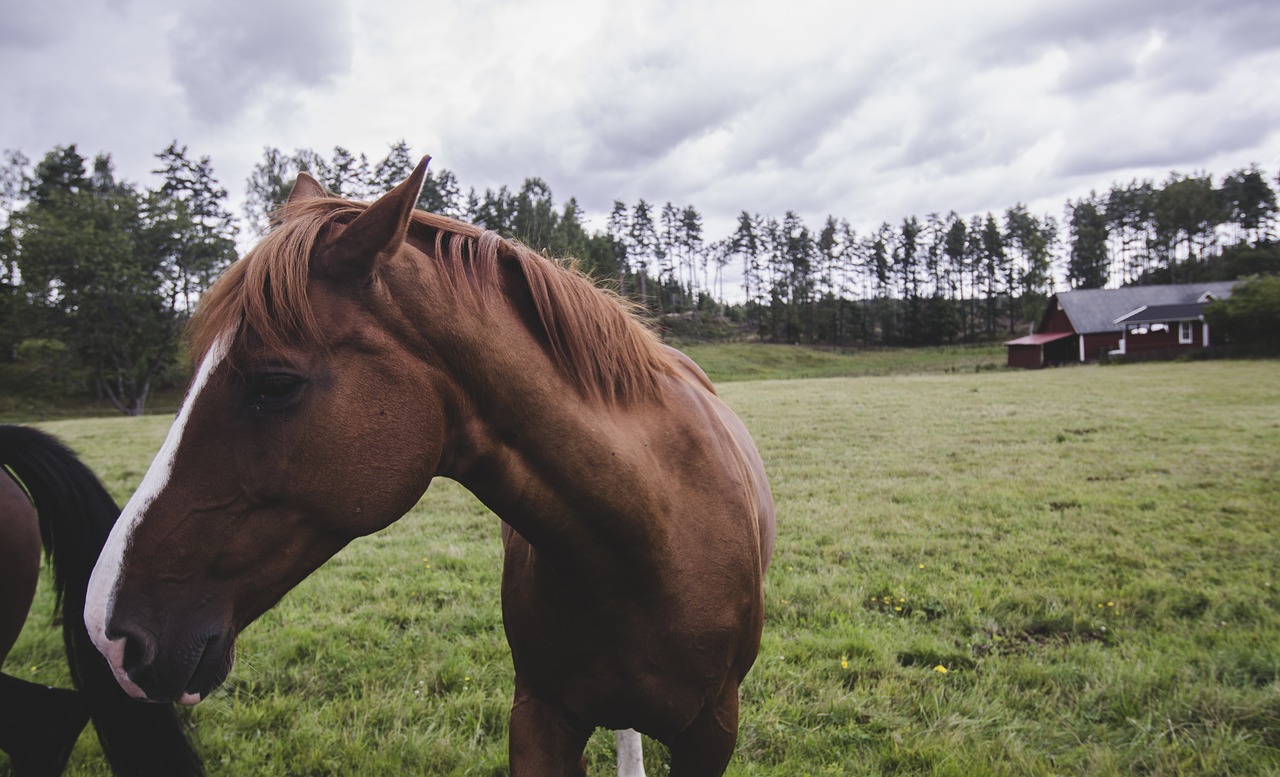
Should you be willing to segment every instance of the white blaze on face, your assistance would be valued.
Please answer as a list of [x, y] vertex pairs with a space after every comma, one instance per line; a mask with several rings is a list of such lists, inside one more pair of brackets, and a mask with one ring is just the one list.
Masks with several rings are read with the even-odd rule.
[[[118, 682], [126, 692], [137, 698], [145, 698], [145, 693], [129, 679], [123, 668], [124, 641], [108, 639], [105, 628], [112, 610], [122, 568], [123, 557], [134, 530], [147, 510], [167, 485], [180, 442], [194, 405], [213, 371], [224, 359], [235, 332], [229, 331], [218, 338], [205, 357], [160, 450], [146, 473], [142, 482], [124, 508], [108, 537], [89, 580], [84, 615], [87, 630], [94, 644], [107, 660]], [[179, 701], [190, 704], [199, 701], [199, 697], [188, 694]]]

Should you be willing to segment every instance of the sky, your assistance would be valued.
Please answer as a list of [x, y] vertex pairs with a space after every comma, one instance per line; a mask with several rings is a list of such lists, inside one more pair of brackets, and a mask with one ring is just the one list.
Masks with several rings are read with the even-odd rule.
[[1171, 171], [1223, 174], [1257, 163], [1272, 181], [1280, 170], [1280, 3], [1267, 0], [911, 0], [892, 2], [789, 0], [388, 0], [0, 0], [0, 149], [17, 149], [35, 161], [55, 146], [75, 143], [82, 155], [111, 154], [118, 177], [153, 187], [154, 155], [176, 139], [194, 157], [207, 156], [238, 212], [248, 176], [267, 146], [331, 153], [336, 145], [378, 161], [397, 139], [456, 174], [464, 188], [518, 187], [527, 176], [547, 181], [559, 205], [574, 196], [600, 230], [614, 200], [694, 205], [703, 215], [708, 240], [726, 236], [741, 210], [779, 218], [793, 210], [817, 229], [829, 213], [863, 230], [912, 215], [999, 213], [1016, 204], [1060, 218], [1067, 200], [1137, 178], [1163, 181]]

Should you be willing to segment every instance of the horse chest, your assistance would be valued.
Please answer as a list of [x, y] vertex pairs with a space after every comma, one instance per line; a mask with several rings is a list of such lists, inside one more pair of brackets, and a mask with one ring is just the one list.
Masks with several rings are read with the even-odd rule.
[[540, 697], [557, 699], [582, 720], [610, 728], [634, 727], [649, 732], [683, 730], [724, 684], [727, 677], [736, 673], [741, 656], [754, 651], [759, 631], [749, 602], [732, 602], [714, 615], [674, 590], [657, 590], [644, 593], [626, 590], [626, 585], [612, 580], [614, 595], [601, 594], [601, 589], [579, 587], [532, 561], [528, 553], [511, 554], [509, 550], [503, 585], [504, 624], [515, 665], [518, 685], [531, 688]]

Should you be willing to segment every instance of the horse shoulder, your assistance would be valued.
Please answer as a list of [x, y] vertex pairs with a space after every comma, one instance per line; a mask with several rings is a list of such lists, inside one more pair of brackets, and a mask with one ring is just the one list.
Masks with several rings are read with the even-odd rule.
[[[690, 416], [707, 420], [692, 422], [705, 426], [710, 439], [715, 440], [719, 455], [713, 456], [714, 462], [726, 475], [722, 482], [727, 486], [744, 486], [750, 506], [745, 513], [755, 517], [761, 572], [767, 569], [775, 543], [776, 527], [775, 508], [762, 457], [744, 422], [719, 396], [703, 370], [689, 357], [676, 349], [665, 346], [681, 368], [682, 402], [688, 408], [697, 408]], [[699, 481], [705, 487], [714, 489], [714, 481], [701, 472]]]

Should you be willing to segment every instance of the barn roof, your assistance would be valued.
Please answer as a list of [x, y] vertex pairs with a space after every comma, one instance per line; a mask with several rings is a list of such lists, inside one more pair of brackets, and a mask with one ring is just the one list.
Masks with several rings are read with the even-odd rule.
[[1090, 289], [1061, 292], [1055, 296], [1078, 334], [1088, 334], [1119, 331], [1118, 319], [1142, 307], [1192, 304], [1205, 301], [1206, 295], [1216, 299], [1224, 299], [1230, 296], [1234, 281], [1168, 285], [1134, 286], [1112, 289]]
[[1205, 303], [1194, 302], [1193, 303], [1144, 306], [1125, 315], [1115, 320], [1115, 324], [1131, 324], [1196, 320], [1203, 318]]
[[1034, 333], [1012, 340], [1002, 343], [1007, 346], [1034, 345], [1039, 345], [1072, 336], [1072, 332], [1054, 332], [1050, 333]]

